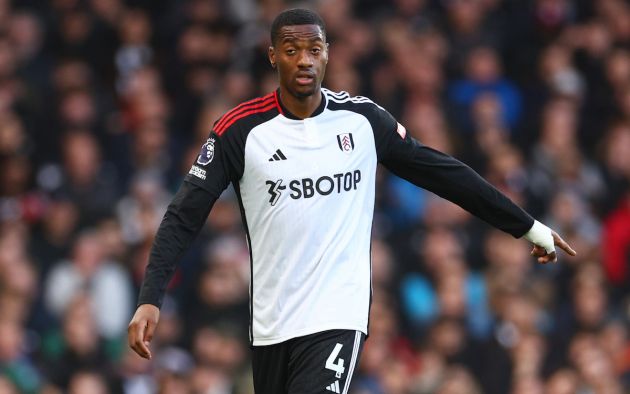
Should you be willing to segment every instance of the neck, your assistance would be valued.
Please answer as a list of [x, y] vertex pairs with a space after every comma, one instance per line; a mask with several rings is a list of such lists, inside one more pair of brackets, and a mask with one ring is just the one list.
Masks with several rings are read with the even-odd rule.
[[280, 98], [285, 108], [297, 117], [303, 119], [311, 116], [319, 106], [321, 103], [322, 98], [321, 93], [321, 87], [318, 87], [312, 95], [305, 97], [296, 97], [286, 92], [287, 91], [280, 86]]

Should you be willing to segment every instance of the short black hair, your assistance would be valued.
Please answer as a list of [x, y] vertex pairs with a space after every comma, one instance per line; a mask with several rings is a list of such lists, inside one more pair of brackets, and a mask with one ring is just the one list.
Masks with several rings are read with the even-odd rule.
[[307, 9], [295, 8], [297, 9], [291, 9], [284, 11], [277, 16], [272, 23], [270, 35], [272, 45], [274, 45], [278, 37], [280, 29], [285, 26], [304, 25], [316, 25], [320, 26], [325, 36], [326, 32], [324, 21], [317, 13]]

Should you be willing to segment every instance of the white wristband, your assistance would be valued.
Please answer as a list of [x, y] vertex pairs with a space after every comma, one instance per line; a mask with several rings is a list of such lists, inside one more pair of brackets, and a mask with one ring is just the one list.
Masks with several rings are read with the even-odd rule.
[[555, 251], [554, 241], [551, 229], [545, 225], [536, 220], [535, 221], [531, 228], [523, 237], [528, 240], [534, 244], [544, 248], [548, 254]]

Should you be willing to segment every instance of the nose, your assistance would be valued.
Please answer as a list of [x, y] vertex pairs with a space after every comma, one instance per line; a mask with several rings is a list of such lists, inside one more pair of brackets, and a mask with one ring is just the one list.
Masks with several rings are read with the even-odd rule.
[[311, 55], [309, 51], [305, 50], [303, 50], [299, 52], [298, 63], [298, 67], [303, 68], [309, 68], [313, 66], [313, 60]]

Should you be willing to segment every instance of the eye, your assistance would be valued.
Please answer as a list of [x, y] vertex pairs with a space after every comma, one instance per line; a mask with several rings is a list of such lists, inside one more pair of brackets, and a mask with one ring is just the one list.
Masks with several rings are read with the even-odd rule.
[[292, 48], [286, 50], [286, 54], [292, 56], [290, 55], [294, 55], [296, 52], [296, 50]]
[[317, 55], [321, 53], [321, 48], [317, 47], [315, 48], [314, 48], [310, 51], [314, 54]]

